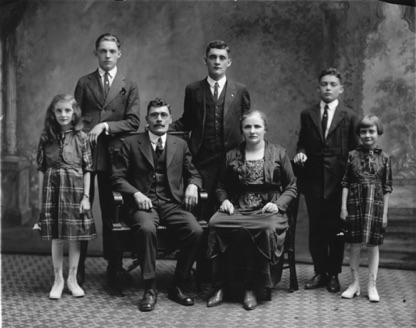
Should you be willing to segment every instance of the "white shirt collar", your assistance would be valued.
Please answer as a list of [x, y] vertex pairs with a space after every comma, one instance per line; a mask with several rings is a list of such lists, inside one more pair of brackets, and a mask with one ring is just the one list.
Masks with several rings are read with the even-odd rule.
[[339, 101], [340, 100], [336, 99], [335, 100], [329, 103], [325, 103], [322, 99], [320, 102], [320, 107], [323, 111], [326, 104], [327, 105], [328, 105], [330, 111], [335, 111], [335, 110], [337, 107], [339, 103]]
[[[109, 71], [108, 72], [111, 79], [112, 79], [116, 76], [117, 72], [117, 66], [114, 67], [114, 68]], [[100, 66], [98, 69], [101, 79], [103, 77], [106, 71], [104, 71]]]
[[226, 82], [226, 76], [224, 75], [220, 80], [216, 81], [209, 76], [207, 77], [207, 81], [213, 89], [215, 85], [215, 82], [218, 82], [220, 90], [222, 90], [222, 89], [224, 86]]
[[154, 134], [149, 130], [148, 132], [150, 141], [151, 141], [153, 149], [155, 149], [158, 139], [161, 138], [162, 140], [163, 147], [165, 147], [166, 143], [167, 134], [165, 133], [164, 135], [160, 136]]

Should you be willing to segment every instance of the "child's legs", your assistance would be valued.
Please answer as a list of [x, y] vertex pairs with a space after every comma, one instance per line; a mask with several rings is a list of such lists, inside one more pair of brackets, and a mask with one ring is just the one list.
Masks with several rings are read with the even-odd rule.
[[350, 245], [350, 249], [349, 253], [350, 259], [350, 266], [351, 270], [358, 271], [360, 263], [360, 254], [362, 246], [362, 243], [355, 243]]
[[57, 239], [53, 239], [51, 245], [52, 256], [52, 260], [55, 276], [56, 277], [58, 274], [61, 278], [62, 276], [63, 262], [63, 245], [64, 241], [62, 240]]
[[69, 244], [69, 276], [76, 276], [80, 255], [80, 249], [81, 245], [80, 241], [72, 240], [68, 242]]
[[376, 279], [378, 271], [379, 261], [379, 246], [372, 246], [368, 245], [367, 248], [368, 256], [368, 260], [369, 274], [374, 276], [374, 279]]

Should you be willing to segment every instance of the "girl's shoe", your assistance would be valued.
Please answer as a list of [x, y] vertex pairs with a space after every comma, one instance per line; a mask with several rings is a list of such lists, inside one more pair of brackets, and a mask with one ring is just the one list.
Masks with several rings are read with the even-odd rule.
[[54, 283], [51, 290], [49, 294], [49, 299], [55, 300], [61, 298], [62, 292], [64, 288], [64, 283], [63, 279], [55, 279]]
[[360, 286], [358, 282], [356, 281], [354, 281], [348, 288], [348, 289], [343, 292], [341, 296], [343, 298], [350, 299], [354, 297], [355, 296], [359, 296], [360, 294]]
[[83, 297], [85, 294], [82, 288], [80, 287], [75, 279], [68, 279], [67, 282], [67, 286], [71, 293], [73, 297]]
[[370, 275], [369, 277], [368, 288], [368, 297], [370, 302], [379, 302], [380, 298], [376, 288], [376, 279], [374, 275]]

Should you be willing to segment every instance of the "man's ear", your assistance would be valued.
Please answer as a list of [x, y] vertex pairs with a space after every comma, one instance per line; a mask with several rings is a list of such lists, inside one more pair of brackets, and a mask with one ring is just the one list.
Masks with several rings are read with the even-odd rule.
[[207, 63], [207, 59], [208, 58], [204, 57], [204, 62], [206, 66]]
[[119, 59], [122, 55], [122, 52], [120, 48], [118, 51], [118, 57]]

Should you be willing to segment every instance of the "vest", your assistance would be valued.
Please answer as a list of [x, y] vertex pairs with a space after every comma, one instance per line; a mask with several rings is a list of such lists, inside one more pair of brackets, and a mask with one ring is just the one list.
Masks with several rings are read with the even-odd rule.
[[152, 151], [155, 169], [155, 175], [154, 173], [152, 184], [150, 189], [148, 195], [147, 195], [152, 202], [158, 199], [161, 199], [167, 201], [171, 201], [174, 199], [171, 193], [168, 182], [167, 178], [166, 167], [166, 146], [158, 159], [155, 151], [154, 151], [152, 146]]
[[205, 101], [206, 109], [205, 126], [202, 144], [208, 149], [215, 152], [224, 152], [224, 147], [223, 126], [224, 116], [225, 90], [226, 90], [227, 84], [224, 87], [219, 97], [216, 102], [213, 96], [208, 81], [205, 84]]

